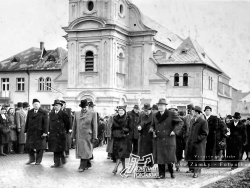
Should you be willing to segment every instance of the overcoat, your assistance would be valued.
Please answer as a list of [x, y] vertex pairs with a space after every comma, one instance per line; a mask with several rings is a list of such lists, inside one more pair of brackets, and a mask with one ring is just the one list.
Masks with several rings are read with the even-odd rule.
[[111, 132], [112, 134], [112, 127], [114, 115], [113, 115], [111, 116], [110, 116], [108, 121], [107, 126], [106, 132], [108, 140], [107, 145], [106, 152], [111, 153], [113, 153], [113, 138]]
[[152, 112], [148, 115], [144, 114], [144, 113], [140, 115], [140, 125], [142, 128], [141, 132], [140, 130], [139, 133], [138, 154], [141, 158], [142, 157], [149, 154], [153, 153], [153, 134], [149, 132], [151, 124], [152, 124], [153, 116]]
[[129, 120], [129, 125], [131, 132], [129, 134], [129, 138], [132, 139], [139, 139], [138, 125], [140, 124], [140, 113], [135, 113], [134, 110], [131, 111], [126, 114], [129, 116], [130, 122]]
[[[131, 143], [130, 145], [129, 133], [131, 130], [129, 126], [129, 122], [130, 120], [126, 113], [122, 116], [118, 115], [114, 117], [112, 127], [112, 136], [114, 139], [113, 148], [113, 152], [115, 159], [129, 158], [130, 154], [132, 150]], [[118, 132], [120, 136], [117, 136], [116, 132]]]
[[180, 122], [179, 123], [177, 127], [176, 125], [176, 129], [175, 129], [177, 133], [176, 136], [176, 155], [177, 161], [181, 161], [182, 159], [183, 152], [184, 146], [184, 127], [185, 121], [183, 117], [180, 117], [182, 121]]
[[10, 140], [12, 141], [16, 141], [17, 139], [17, 133], [16, 135], [17, 130], [15, 118], [15, 114], [8, 114], [9, 121], [10, 131]]
[[89, 159], [92, 157], [93, 151], [93, 145], [92, 141], [93, 139], [97, 139], [97, 116], [96, 112], [94, 112], [87, 110], [86, 114], [81, 111], [75, 112], [72, 131], [72, 138], [77, 140], [76, 141], [76, 158], [81, 159]]
[[218, 127], [216, 133], [216, 151], [220, 150], [224, 150], [226, 146], [226, 145], [223, 146], [218, 143], [222, 142], [225, 142], [226, 144], [226, 139], [227, 127], [226, 123], [222, 121], [222, 120], [218, 118]]
[[201, 116], [195, 120], [195, 118], [191, 119], [190, 126], [191, 124], [191, 130], [190, 128], [189, 136], [187, 142], [185, 154], [185, 160], [190, 161], [203, 160], [205, 159], [206, 149], [206, 142], [207, 136], [209, 132], [207, 120], [204, 120]]
[[66, 138], [66, 151], [68, 151], [71, 147], [71, 133], [69, 133], [69, 130], [72, 130], [72, 120], [71, 109], [69, 108], [64, 108], [62, 111], [66, 113], [68, 115], [69, 121], [69, 129], [67, 129]]
[[235, 121], [231, 121], [228, 125], [228, 127], [230, 130], [230, 135], [227, 140], [227, 153], [226, 151], [227, 159], [230, 160], [240, 160], [242, 156], [242, 151], [243, 145], [246, 145], [247, 143], [247, 134], [246, 125], [240, 121], [238, 123], [235, 127], [234, 122]]
[[0, 145], [4, 144], [8, 144], [10, 139], [10, 132], [6, 133], [3, 131], [3, 129], [10, 130], [9, 127], [9, 119], [6, 115], [6, 119], [3, 119], [1, 115], [0, 116]]
[[69, 131], [70, 125], [69, 118], [67, 113], [61, 110], [56, 114], [55, 111], [51, 111], [49, 115], [49, 140], [48, 144], [49, 148], [49, 151], [54, 152], [61, 152], [66, 150], [66, 138], [67, 134], [65, 134]]
[[[168, 164], [176, 162], [176, 136], [174, 135], [179, 134], [177, 132], [176, 126], [182, 121], [178, 116], [177, 113], [167, 110], [166, 109], [162, 116], [159, 111], [153, 115], [153, 120], [151, 126], [156, 132], [156, 138], [153, 139], [153, 152], [154, 160], [155, 164]], [[169, 136], [172, 131], [176, 134]]]
[[25, 128], [25, 133], [27, 133], [27, 137], [26, 144], [27, 149], [35, 149], [40, 150], [45, 149], [47, 148], [46, 137], [42, 137], [43, 134], [48, 134], [48, 113], [47, 111], [40, 108], [39, 108], [36, 114], [34, 111], [34, 109], [29, 110], [28, 113]]
[[20, 131], [18, 134], [18, 140], [19, 142], [17, 143], [21, 144], [25, 144], [26, 142], [26, 136], [24, 132], [25, 132], [25, 128], [26, 124], [27, 114], [21, 109], [19, 110], [17, 110], [16, 113], [16, 119], [17, 129], [21, 130]]
[[185, 148], [185, 144], [186, 145], [190, 130], [191, 124], [190, 126], [191, 119], [194, 117], [190, 114], [187, 114], [183, 119], [184, 123], [183, 128], [184, 145]]
[[[209, 160], [214, 159], [214, 158], [216, 154], [216, 141], [217, 131], [219, 131], [218, 128], [218, 120], [217, 116], [215, 116], [211, 115], [208, 119], [205, 120], [207, 120], [208, 123], [209, 133], [207, 137], [206, 152], [206, 158]], [[206, 117], [205, 115], [205, 119]]]

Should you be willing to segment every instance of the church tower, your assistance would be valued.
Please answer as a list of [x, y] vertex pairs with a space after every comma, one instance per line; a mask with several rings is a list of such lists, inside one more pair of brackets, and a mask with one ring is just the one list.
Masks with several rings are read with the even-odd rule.
[[153, 45], [153, 37], [157, 32], [145, 26], [142, 22], [140, 16], [140, 12], [137, 7], [132, 4], [127, 0], [69, 0], [69, 22], [68, 27], [63, 28], [67, 34], [66, 39], [68, 43], [68, 72], [67, 95], [65, 98], [69, 107], [77, 108], [79, 103], [82, 99], [92, 100], [97, 105], [96, 109], [102, 113], [112, 113], [116, 106], [125, 104], [131, 107], [138, 102], [138, 94], [140, 95], [148, 89], [147, 75], [149, 75], [149, 71], [147, 66], [145, 66], [149, 57], [152, 52]]

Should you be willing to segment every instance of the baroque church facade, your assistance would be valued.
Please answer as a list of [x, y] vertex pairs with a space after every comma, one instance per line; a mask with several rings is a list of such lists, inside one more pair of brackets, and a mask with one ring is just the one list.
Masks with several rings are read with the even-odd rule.
[[[69, 0], [69, 21], [68, 26], [62, 28], [67, 33], [64, 37], [67, 41], [68, 54], [66, 58], [59, 59], [60, 65], [55, 60], [54, 64], [47, 66], [46, 59], [49, 55], [45, 56], [42, 60], [35, 62], [36, 71], [29, 71], [36, 76], [36, 80], [47, 72], [52, 76], [50, 93], [35, 91], [31, 94], [29, 101], [30, 103], [32, 97], [45, 95], [49, 97], [41, 97], [41, 103], [46, 104], [52, 104], [54, 99], [58, 98], [63, 99], [67, 102], [67, 106], [73, 110], [79, 110], [79, 106], [80, 100], [86, 99], [92, 101], [96, 104], [96, 110], [103, 115], [107, 115], [113, 113], [116, 106], [121, 105], [127, 105], [129, 111], [136, 104], [143, 106], [144, 103], [156, 104], [159, 98], [166, 98], [169, 104], [177, 106], [180, 111], [186, 111], [186, 105], [190, 103], [204, 107], [207, 105], [212, 106], [214, 114], [220, 113], [223, 116], [227, 114], [231, 114], [231, 108], [233, 89], [229, 84], [230, 78], [217, 66], [196, 41], [189, 37], [184, 40], [164, 27], [142, 14], [136, 5], [132, 4], [127, 0]], [[17, 104], [18, 93], [14, 92], [12, 103]], [[37, 87], [41, 87], [41, 83], [36, 81]], [[26, 76], [27, 68], [23, 69]], [[39, 50], [43, 53], [43, 47]], [[46, 64], [47, 67], [39, 66]]]

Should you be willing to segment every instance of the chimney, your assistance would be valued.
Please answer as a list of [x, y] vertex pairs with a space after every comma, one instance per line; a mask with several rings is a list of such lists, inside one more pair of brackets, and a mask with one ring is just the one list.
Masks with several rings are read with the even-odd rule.
[[40, 42], [40, 49], [43, 50], [44, 46], [44, 42]]

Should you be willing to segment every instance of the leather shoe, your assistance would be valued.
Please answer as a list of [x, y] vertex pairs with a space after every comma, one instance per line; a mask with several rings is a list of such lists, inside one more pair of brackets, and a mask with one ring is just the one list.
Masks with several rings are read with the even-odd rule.
[[78, 172], [84, 172], [84, 169], [80, 168], [79, 167]]
[[173, 179], [176, 177], [174, 173], [172, 173], [171, 176], [172, 180]]
[[64, 166], [60, 165], [55, 165], [55, 164], [50, 167], [52, 168], [62, 168]]
[[166, 178], [162, 175], [159, 176], [158, 175], [156, 179], [164, 179]]
[[40, 165], [40, 162], [36, 162], [35, 165]]
[[36, 162], [34, 161], [29, 161], [24, 164], [29, 165], [31, 165], [29, 164]]
[[197, 178], [198, 176], [198, 174], [193, 174], [193, 178]]

